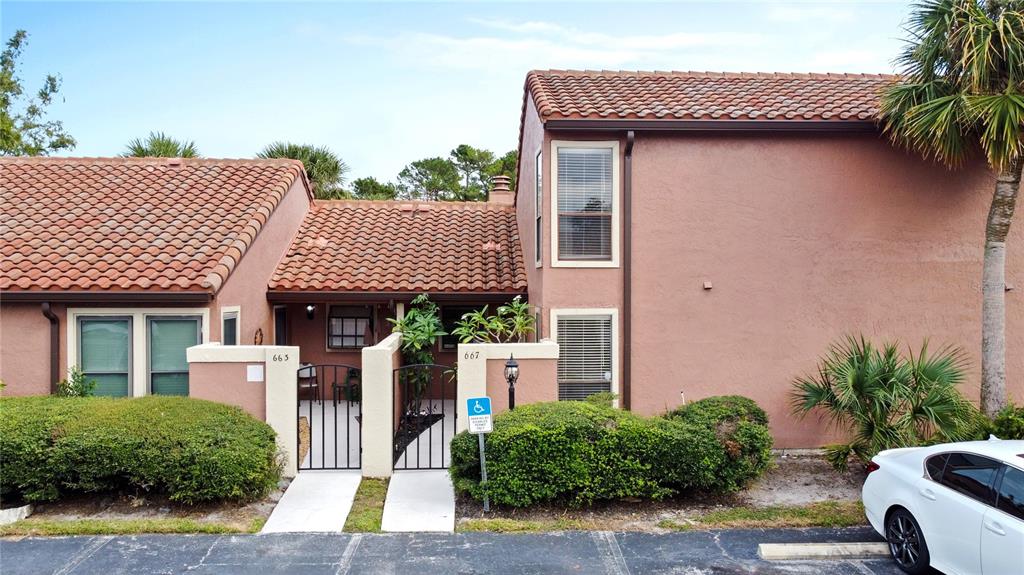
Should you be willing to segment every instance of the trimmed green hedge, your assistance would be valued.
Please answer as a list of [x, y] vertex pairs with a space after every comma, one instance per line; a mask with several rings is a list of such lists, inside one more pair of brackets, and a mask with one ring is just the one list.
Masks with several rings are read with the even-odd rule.
[[171, 500], [190, 504], [204, 501], [259, 498], [275, 485], [281, 473], [273, 429], [238, 408], [212, 402], [182, 397], [151, 396], [140, 398], [92, 398], [28, 397], [0, 399], [0, 493], [4, 497], [19, 496], [30, 502], [56, 500], [63, 492], [91, 492], [125, 490], [166, 493]]
[[[685, 490], [733, 492], [764, 472], [770, 464], [772, 440], [766, 425], [767, 416], [754, 404], [723, 403], [717, 398], [688, 406], [685, 412], [664, 417], [646, 418], [594, 402], [554, 402], [525, 405], [495, 417], [494, 431], [486, 437], [488, 480], [486, 491], [494, 503], [519, 507], [547, 501], [564, 500], [577, 505], [603, 500], [633, 497], [657, 499]], [[485, 489], [480, 483], [477, 437], [464, 432], [457, 435], [451, 443], [451, 473], [456, 489], [481, 500]]]

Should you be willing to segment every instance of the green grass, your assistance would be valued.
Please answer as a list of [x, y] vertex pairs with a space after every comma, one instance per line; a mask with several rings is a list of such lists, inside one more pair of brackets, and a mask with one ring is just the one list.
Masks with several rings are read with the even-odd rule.
[[385, 497], [387, 492], [388, 480], [375, 478], [363, 478], [358, 488], [352, 507], [345, 524], [344, 531], [349, 532], [369, 532], [373, 533], [380, 532]]
[[564, 519], [523, 520], [504, 518], [495, 518], [491, 519], [468, 519], [459, 523], [456, 531], [465, 532], [488, 532], [511, 533], [560, 531], [591, 530], [596, 528], [596, 526], [582, 520], [570, 519]]
[[716, 528], [768, 528], [791, 527], [846, 527], [866, 524], [866, 520], [862, 503], [857, 501], [848, 501], [840, 502], [828, 501], [799, 506], [738, 507], [715, 511], [693, 518], [692, 523], [682, 523], [672, 520], [662, 520], [657, 526], [664, 528], [678, 530], [690, 530]]
[[[0, 528], [0, 536], [52, 536], [140, 534], [207, 534], [246, 533], [246, 530], [225, 524], [201, 522], [190, 519], [171, 518], [118, 520], [98, 519], [56, 520], [29, 518]], [[250, 529], [257, 525], [262, 526], [262, 519], [254, 522]]]

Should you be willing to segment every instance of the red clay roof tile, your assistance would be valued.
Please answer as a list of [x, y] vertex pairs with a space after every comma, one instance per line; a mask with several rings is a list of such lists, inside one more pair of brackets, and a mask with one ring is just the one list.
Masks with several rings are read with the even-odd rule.
[[586, 71], [546, 70], [529, 72], [525, 85], [542, 119], [592, 119], [759, 120], [857, 120], [872, 121], [876, 118], [880, 89], [896, 80], [896, 76], [872, 74], [818, 74]]
[[301, 163], [293, 160], [249, 160], [134, 158], [2, 158], [0, 168], [0, 291], [82, 290], [153, 291], [217, 291], [296, 179], [305, 178]]
[[482, 203], [426, 202], [317, 201], [272, 277], [269, 289], [275, 291], [422, 292], [525, 293], [527, 282], [514, 209]]

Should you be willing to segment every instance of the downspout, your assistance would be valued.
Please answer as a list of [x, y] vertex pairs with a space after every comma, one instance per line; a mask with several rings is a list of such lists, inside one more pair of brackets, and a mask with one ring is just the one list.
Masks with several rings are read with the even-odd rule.
[[57, 393], [57, 383], [60, 377], [59, 358], [59, 318], [52, 312], [50, 302], [44, 302], [41, 304], [42, 314], [50, 321], [50, 386], [51, 394]]
[[624, 159], [623, 210], [624, 223], [623, 244], [623, 367], [622, 407], [628, 411], [631, 407], [631, 313], [632, 295], [631, 291], [632, 219], [632, 156], [635, 134], [632, 129], [627, 132]]

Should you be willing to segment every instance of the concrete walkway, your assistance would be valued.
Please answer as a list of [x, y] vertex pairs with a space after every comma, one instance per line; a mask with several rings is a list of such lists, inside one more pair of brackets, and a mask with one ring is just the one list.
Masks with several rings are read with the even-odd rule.
[[423, 470], [421, 471], [395, 471], [390, 480], [382, 517], [382, 531], [389, 532], [454, 532], [455, 504], [454, 490], [447, 470]]
[[342, 471], [301, 471], [291, 483], [264, 526], [260, 533], [317, 532], [341, 533], [351, 508], [355, 494], [361, 480], [361, 472], [357, 470], [346, 470]]
[[525, 575], [578, 573], [596, 575], [900, 575], [900, 571], [890, 559], [818, 561], [766, 561], [757, 556], [758, 543], [873, 541], [879, 540], [869, 527], [846, 529], [809, 529], [702, 531], [663, 534], [591, 532], [508, 534], [484, 533], [428, 534], [378, 534], [171, 535], [107, 536], [0, 539], [3, 575], [128, 575], [151, 574], [214, 575], [377, 575], [415, 573], [419, 575]]

